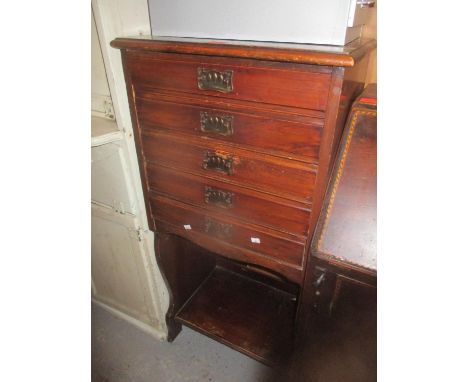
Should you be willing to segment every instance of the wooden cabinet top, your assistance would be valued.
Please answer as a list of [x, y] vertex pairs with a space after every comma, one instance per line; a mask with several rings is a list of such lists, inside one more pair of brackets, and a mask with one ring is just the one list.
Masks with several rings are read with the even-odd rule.
[[111, 42], [111, 46], [121, 49], [152, 51], [168, 53], [196, 54], [210, 56], [244, 58], [275, 61], [332, 66], [351, 67], [361, 58], [376, 47], [376, 41], [371, 39], [358, 39], [345, 46], [335, 46], [289, 43], [263, 42], [185, 38], [138, 36], [139, 37], [117, 38]]

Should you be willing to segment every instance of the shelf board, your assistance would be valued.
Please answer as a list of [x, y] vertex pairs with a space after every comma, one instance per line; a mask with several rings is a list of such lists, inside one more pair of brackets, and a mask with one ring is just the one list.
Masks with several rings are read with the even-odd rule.
[[108, 143], [112, 142], [117, 141], [123, 138], [122, 131], [119, 130], [116, 122], [112, 120], [96, 116], [91, 116], [91, 143], [92, 147], [99, 146]]
[[292, 346], [294, 321], [296, 304], [294, 295], [285, 292], [223, 268], [217, 267], [175, 316], [177, 321], [257, 360], [272, 365], [277, 364], [290, 353]]

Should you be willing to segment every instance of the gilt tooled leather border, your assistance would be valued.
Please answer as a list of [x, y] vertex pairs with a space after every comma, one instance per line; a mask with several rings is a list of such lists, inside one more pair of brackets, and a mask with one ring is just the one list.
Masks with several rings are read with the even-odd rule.
[[323, 236], [328, 223], [330, 214], [332, 210], [338, 186], [339, 186], [343, 170], [345, 164], [356, 125], [358, 117], [362, 115], [367, 115], [375, 117], [378, 115], [376, 110], [371, 111], [368, 109], [357, 108], [353, 110], [353, 116], [349, 128], [346, 133], [346, 141], [344, 146], [340, 150], [338, 167], [335, 167], [331, 180], [334, 178], [330, 193], [327, 192], [325, 203], [327, 203], [327, 208], [324, 215], [322, 211], [321, 213], [317, 227], [318, 237], [315, 235], [311, 246], [312, 252], [319, 251], [323, 240]]

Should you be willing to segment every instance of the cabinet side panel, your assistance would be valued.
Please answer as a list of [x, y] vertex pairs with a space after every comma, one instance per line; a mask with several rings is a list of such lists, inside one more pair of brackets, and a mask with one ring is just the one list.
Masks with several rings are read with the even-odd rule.
[[121, 50], [122, 62], [124, 73], [127, 91], [130, 113], [132, 122], [139, 167], [140, 176], [144, 198], [149, 229], [155, 232], [154, 222], [152, 218], [151, 205], [150, 207], [148, 192], [149, 188], [148, 185], [146, 164], [142, 149], [141, 138], [141, 130], [136, 110], [135, 95], [133, 87], [132, 73], [129, 70], [127, 66], [126, 50]]
[[325, 119], [325, 122], [321, 137], [321, 144], [319, 154], [319, 164], [313, 198], [314, 201], [310, 217], [309, 230], [309, 236], [306, 245], [307, 250], [306, 253], [308, 258], [308, 250], [320, 211], [328, 180], [337, 133], [340, 129], [337, 125], [340, 113], [340, 99], [342, 92], [342, 88], [344, 80], [344, 68], [335, 68], [333, 72], [330, 84], [328, 96], [328, 107]]

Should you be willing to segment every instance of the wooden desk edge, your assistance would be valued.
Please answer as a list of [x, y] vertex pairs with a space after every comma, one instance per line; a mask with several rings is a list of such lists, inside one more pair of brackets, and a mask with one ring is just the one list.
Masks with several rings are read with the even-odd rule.
[[[140, 38], [116, 38], [110, 43], [112, 47], [122, 49], [152, 51], [167, 53], [175, 53], [230, 57], [237, 58], [245, 58], [285, 62], [290, 62], [330, 66], [351, 67], [369, 52], [376, 48], [376, 41], [371, 39], [363, 40], [354, 43], [350, 43], [349, 47], [343, 47], [350, 52], [318, 51], [293, 48], [280, 48], [261, 46], [228, 44], [187, 41], [172, 41], [156, 40]], [[318, 46], [323, 49], [325, 46]]]

